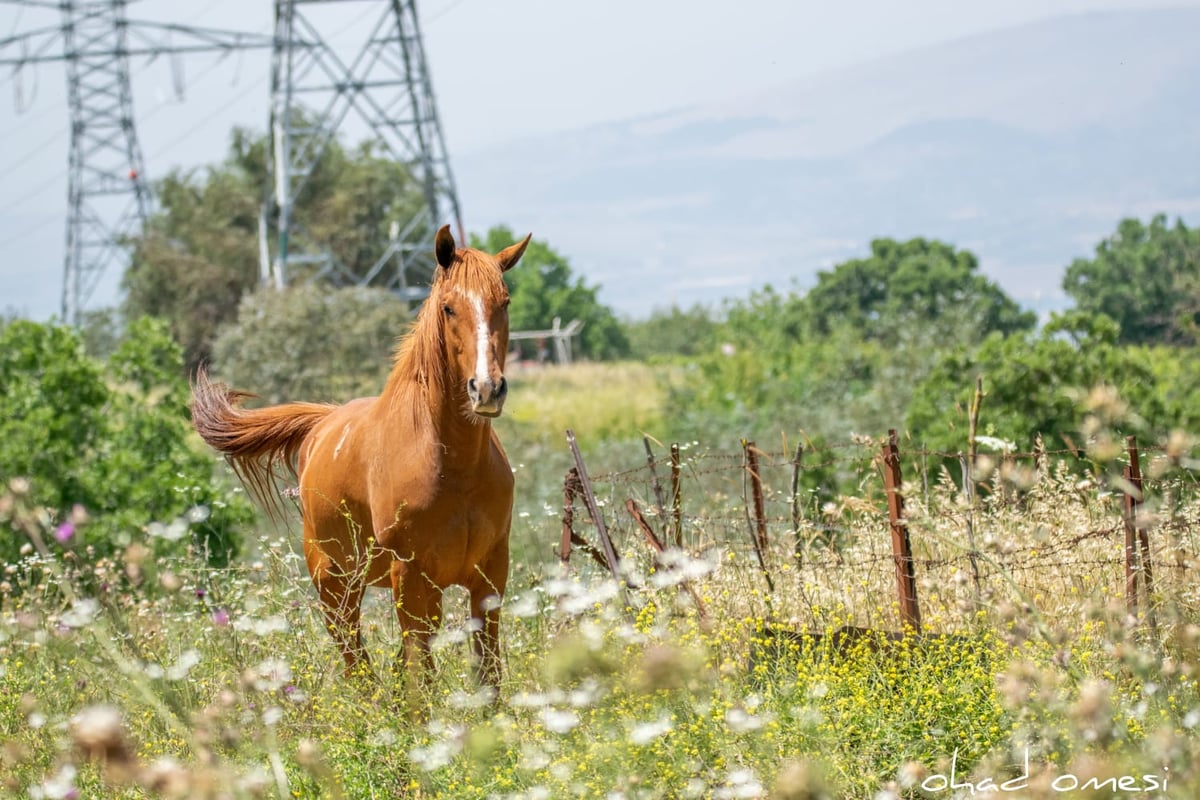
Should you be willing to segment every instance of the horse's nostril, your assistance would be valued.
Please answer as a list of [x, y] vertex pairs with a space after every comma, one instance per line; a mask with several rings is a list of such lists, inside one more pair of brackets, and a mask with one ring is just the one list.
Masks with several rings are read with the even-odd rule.
[[501, 376], [498, 386], [497, 393], [498, 396], [502, 396], [506, 395], [507, 391], [507, 382], [505, 377]]
[[471, 393], [476, 393], [478, 392], [476, 380], [473, 378], [468, 379], [468, 391]]

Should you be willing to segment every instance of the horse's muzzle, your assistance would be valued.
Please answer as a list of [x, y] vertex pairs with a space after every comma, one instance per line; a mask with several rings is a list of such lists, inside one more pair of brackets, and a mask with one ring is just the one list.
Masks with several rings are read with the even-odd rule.
[[468, 396], [471, 402], [473, 412], [480, 416], [492, 418], [500, 416], [507, 393], [507, 381], [502, 375], [497, 383], [489, 379], [481, 381], [474, 378], [469, 379], [467, 383]]

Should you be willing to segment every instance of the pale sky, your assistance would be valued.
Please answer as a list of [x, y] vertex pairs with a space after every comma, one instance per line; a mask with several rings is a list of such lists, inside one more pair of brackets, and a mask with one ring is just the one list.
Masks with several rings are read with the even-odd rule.
[[[451, 159], [516, 138], [545, 134], [702, 103], [733, 99], [813, 74], [905, 50], [1060, 14], [1140, 6], [1130, 0], [854, 0], [837, 3], [803, 0], [740, 0], [736, 4], [697, 0], [610, 0], [590, 3], [553, 0], [430, 0], [419, 3], [429, 64]], [[68, 141], [64, 72], [57, 64], [21, 73], [0, 72], [0, 265], [0, 307], [43, 319], [57, 313], [60, 305]], [[268, 53], [248, 52], [222, 60], [208, 54], [132, 61], [135, 115], [148, 175], [152, 180], [176, 166], [195, 166], [219, 160], [226, 151], [231, 125], [265, 128], [268, 110]], [[272, 4], [266, 0], [216, 0], [182, 3], [166, 0], [130, 2], [128, 17], [270, 34]], [[0, 0], [0, 39], [59, 21], [58, 12], [23, 7], [13, 0]], [[337, 30], [349, 37], [379, 14], [380, 2], [342, 2], [324, 34], [337, 42]], [[481, 231], [501, 221], [471, 218], [472, 197], [461, 197], [469, 230]], [[115, 301], [114, 279], [92, 300], [92, 306]], [[26, 107], [17, 113], [18, 95]], [[1174, 4], [1200, 6], [1199, 0]]]

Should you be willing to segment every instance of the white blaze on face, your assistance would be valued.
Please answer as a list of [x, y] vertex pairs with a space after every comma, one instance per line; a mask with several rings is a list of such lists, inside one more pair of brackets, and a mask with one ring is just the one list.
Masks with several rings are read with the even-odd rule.
[[488, 365], [488, 353], [490, 338], [490, 330], [482, 299], [478, 294], [471, 292], [469, 296], [475, 317], [477, 338], [476, 345], [477, 362], [475, 380], [480, 384], [490, 381]]

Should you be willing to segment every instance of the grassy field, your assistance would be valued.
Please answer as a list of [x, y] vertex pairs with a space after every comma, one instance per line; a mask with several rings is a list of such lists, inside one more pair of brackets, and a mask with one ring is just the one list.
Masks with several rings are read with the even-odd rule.
[[[1121, 522], [1115, 494], [1062, 473], [1025, 476], [1019, 503], [999, 491], [981, 501], [972, 518], [987, 578], [979, 589], [966, 575], [962, 498], [947, 482], [911, 493], [910, 524], [918, 557], [930, 563], [920, 582], [925, 637], [837, 639], [844, 627], [898, 628], [884, 517], [873, 493], [835, 498], [806, 520], [802, 540], [836, 520], [840, 544], [793, 559], [793, 538], [780, 536], [766, 556], [776, 584], [771, 594], [748, 547], [716, 524], [738, 510], [736, 492], [694, 492], [687, 550], [655, 566], [634, 534], [617, 539], [639, 589], [620, 589], [583, 557], [564, 570], [554, 559], [567, 458], [561, 429], [575, 428], [595, 473], [640, 465], [640, 433], [655, 434], [665, 423], [665, 377], [641, 366], [587, 366], [514, 375], [510, 414], [499, 423], [518, 477], [513, 570], [503, 627], [506, 671], [500, 701], [493, 706], [472, 681], [464, 595], [451, 593], [435, 650], [439, 669], [420, 708], [405, 706], [402, 675], [392, 674], [399, 637], [386, 596], [372, 597], [364, 616], [379, 682], [345, 682], [291, 532], [267, 530], [237, 567], [214, 572], [191, 562], [156, 561], [136, 544], [115, 561], [88, 559], [85, 536], [60, 545], [16, 482], [0, 489], [0, 517], [30, 541], [26, 561], [7, 570], [0, 590], [0, 797], [336, 798], [877, 798], [973, 796], [989, 787], [1008, 797], [1200, 797], [1200, 595], [1191, 534], [1200, 519], [1200, 497], [1187, 483], [1169, 483], [1169, 501], [1153, 506], [1155, 559], [1175, 566], [1156, 575], [1154, 619], [1126, 614], [1116, 540], [1104, 533]], [[623, 484], [603, 498], [614, 519]], [[702, 618], [687, 585], [707, 610]]]

